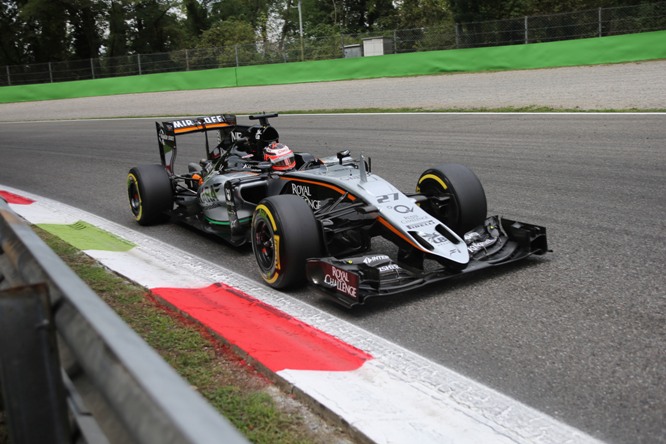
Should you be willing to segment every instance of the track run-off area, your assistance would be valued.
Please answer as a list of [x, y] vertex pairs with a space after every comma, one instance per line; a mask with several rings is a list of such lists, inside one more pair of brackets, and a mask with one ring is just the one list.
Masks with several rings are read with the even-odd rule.
[[[666, 239], [666, 114], [594, 113], [512, 114], [426, 113], [422, 114], [282, 115], [272, 122], [291, 149], [323, 156], [345, 148], [372, 158], [373, 172], [392, 181], [402, 191], [412, 191], [421, 172], [442, 162], [462, 163], [473, 169], [482, 181], [488, 198], [489, 212], [547, 227], [552, 253], [480, 275], [473, 275], [417, 292], [377, 301], [348, 312], [307, 288], [287, 295], [477, 381], [601, 440], [623, 443], [666, 441], [666, 279], [663, 273]], [[59, 117], [57, 109], [48, 116], [22, 115], [26, 106], [37, 108], [38, 104], [0, 105], [0, 184], [59, 201], [175, 246], [190, 254], [236, 272], [261, 284], [250, 248], [236, 249], [179, 225], [139, 228], [130, 216], [125, 189], [126, 172], [134, 165], [159, 162], [153, 118], [94, 120], [42, 121]], [[209, 102], [198, 114], [194, 102], [183, 103], [183, 109], [165, 96], [151, 114], [194, 116], [212, 112], [280, 111], [271, 104], [271, 88], [260, 88], [264, 105], [259, 109], [253, 95], [247, 108], [226, 109], [223, 90], [214, 92], [220, 98], [216, 111]], [[203, 154], [202, 141], [194, 136], [179, 153], [179, 165], [198, 160]], [[114, 115], [132, 114], [132, 101], [124, 107], [105, 111]], [[64, 101], [58, 101], [64, 117], [72, 113]], [[538, 92], [534, 92], [533, 104], [538, 105]], [[141, 101], [136, 94], [127, 100]]]

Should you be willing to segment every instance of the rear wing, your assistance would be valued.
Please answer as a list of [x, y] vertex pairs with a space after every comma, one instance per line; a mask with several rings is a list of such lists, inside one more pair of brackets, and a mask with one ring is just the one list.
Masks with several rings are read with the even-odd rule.
[[199, 132], [204, 132], [206, 136], [206, 146], [207, 158], [210, 154], [207, 131], [217, 130], [219, 133], [218, 140], [221, 142], [236, 126], [236, 116], [229, 114], [221, 114], [209, 116], [175, 120], [170, 122], [156, 122], [156, 127], [160, 157], [163, 166], [172, 174], [177, 151], [176, 136]]

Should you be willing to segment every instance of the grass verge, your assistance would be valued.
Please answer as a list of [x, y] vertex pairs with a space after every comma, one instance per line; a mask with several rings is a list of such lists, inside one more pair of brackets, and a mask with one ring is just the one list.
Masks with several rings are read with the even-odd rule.
[[196, 390], [200, 392], [219, 412], [230, 420], [252, 443], [345, 443], [354, 441], [342, 429], [326, 421], [289, 395], [282, 392], [266, 378], [251, 367], [200, 325], [172, 311], [154, 299], [144, 288], [129, 282], [106, 269], [91, 258], [60, 239], [34, 226], [34, 230], [50, 248], [110, 306]]

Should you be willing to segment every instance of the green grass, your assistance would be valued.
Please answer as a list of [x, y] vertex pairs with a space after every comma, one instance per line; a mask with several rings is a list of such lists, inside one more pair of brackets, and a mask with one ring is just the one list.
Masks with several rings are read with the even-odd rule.
[[196, 390], [200, 392], [219, 412], [230, 420], [252, 443], [322, 443], [349, 440], [340, 429], [329, 424], [313, 427], [312, 420], [323, 421], [285, 394], [276, 395], [279, 391], [268, 379], [256, 371], [202, 326], [172, 310], [152, 297], [146, 289], [129, 282], [108, 270], [80, 251], [56, 237], [35, 227], [35, 231], [63, 260], [82, 279], [110, 306]]

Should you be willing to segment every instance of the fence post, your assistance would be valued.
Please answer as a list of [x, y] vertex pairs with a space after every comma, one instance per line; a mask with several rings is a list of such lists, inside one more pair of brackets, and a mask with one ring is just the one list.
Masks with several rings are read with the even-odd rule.
[[455, 39], [456, 49], [459, 49], [460, 47], [460, 40], [459, 27], [459, 23], [455, 23]]
[[8, 86], [12, 86], [11, 85], [10, 70], [8, 65], [6, 66], [7, 78]]
[[602, 9], [600, 6], [598, 9], [598, 24], [599, 22], [598, 29], [598, 36], [601, 37], [602, 37], [603, 33], [602, 32]]
[[91, 74], [92, 79], [95, 79], [94, 63], [93, 58], [90, 58], [90, 62]]
[[53, 83], [53, 78], [51, 62], [48, 62], [49, 75], [50, 79], [50, 83]]
[[185, 51], [186, 67], [186, 71], [188, 71], [190, 70], [189, 61], [189, 52], [187, 48]]
[[139, 75], [142, 75], [141, 58], [141, 54], [137, 54], [137, 59]]
[[528, 16], [525, 16], [524, 19], [524, 43], [527, 44], [529, 43], [528, 30]]
[[234, 47], [235, 51], [235, 55], [236, 67], [239, 67], [239, 59], [238, 44], [235, 44]]

